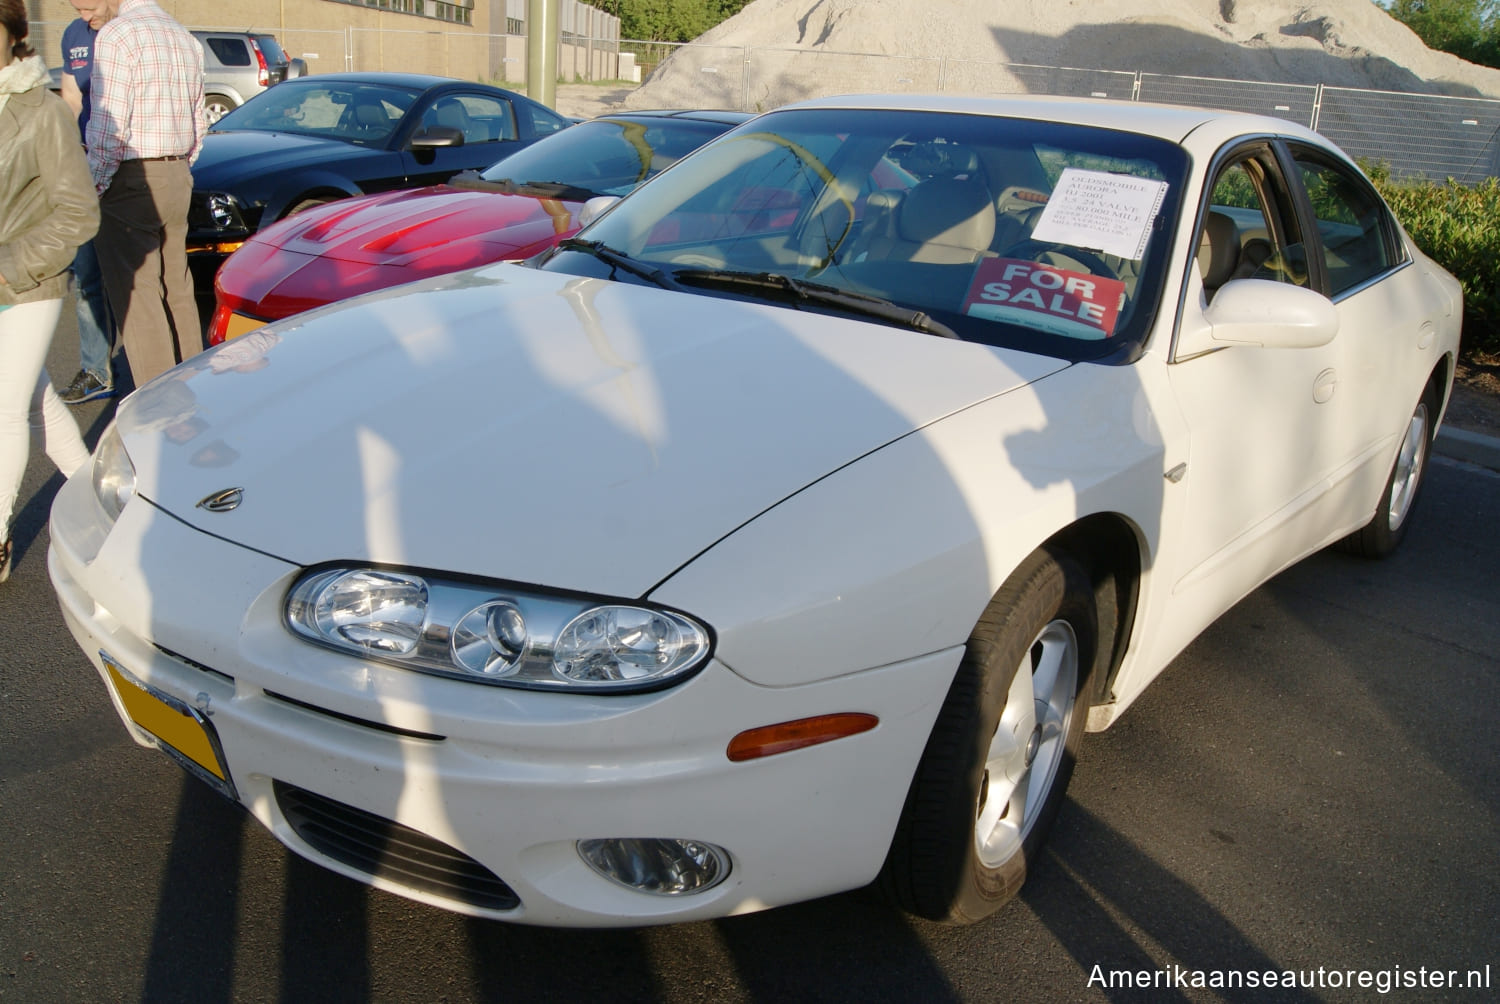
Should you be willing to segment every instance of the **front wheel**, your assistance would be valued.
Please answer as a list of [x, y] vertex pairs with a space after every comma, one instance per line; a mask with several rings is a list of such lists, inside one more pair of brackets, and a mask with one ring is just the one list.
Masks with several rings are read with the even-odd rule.
[[1369, 524], [1340, 541], [1341, 549], [1369, 558], [1382, 558], [1392, 553], [1404, 538], [1424, 478], [1440, 402], [1435, 388], [1429, 387], [1406, 425], [1400, 446], [1374, 516]]
[[997, 593], [974, 631], [916, 772], [879, 883], [884, 893], [904, 910], [935, 920], [970, 922], [986, 917], [1017, 892], [1061, 805], [1083, 731], [1089, 677], [1096, 645], [1097, 623], [1092, 591], [1082, 568], [1065, 555], [1045, 549], [1030, 556]]
[[210, 93], [205, 95], [205, 113], [208, 124], [213, 125], [226, 114], [238, 107], [238, 103], [228, 96]]

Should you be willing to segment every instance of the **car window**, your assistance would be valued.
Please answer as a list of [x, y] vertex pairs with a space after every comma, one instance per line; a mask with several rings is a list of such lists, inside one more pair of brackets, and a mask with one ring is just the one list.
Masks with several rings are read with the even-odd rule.
[[482, 173], [485, 181], [559, 185], [599, 194], [622, 196], [727, 128], [721, 124], [688, 120], [599, 119], [579, 124], [542, 143], [536, 143], [506, 157]]
[[440, 96], [423, 114], [422, 129], [439, 126], [460, 130], [466, 145], [517, 139], [515, 122], [510, 102], [485, 95], [469, 94]]
[[[816, 284], [859, 296], [879, 298], [938, 321], [968, 339], [1076, 358], [1127, 357], [1159, 307], [1171, 221], [1178, 213], [1187, 157], [1176, 144], [1120, 131], [959, 113], [941, 115], [855, 109], [788, 109], [767, 113], [686, 157], [666, 180], [649, 182], [588, 229], [585, 236], [661, 269], [705, 295], [767, 295], [793, 288], [776, 277]], [[546, 264], [564, 271], [595, 267], [564, 251]]]
[[250, 50], [243, 40], [238, 38], [218, 37], [209, 37], [201, 40], [219, 63], [225, 66], [236, 66], [249, 67], [252, 62]]
[[223, 117], [213, 127], [214, 131], [271, 131], [346, 141], [360, 145], [384, 145], [406, 112], [416, 102], [417, 92], [394, 86], [340, 82], [321, 82], [314, 78], [305, 78], [308, 82], [288, 82], [272, 87]]
[[1376, 277], [1399, 263], [1395, 227], [1383, 203], [1366, 181], [1350, 168], [1305, 149], [1294, 150], [1294, 158], [1315, 217], [1331, 294], [1337, 296]]
[[1273, 152], [1263, 143], [1235, 152], [1217, 173], [1204, 215], [1197, 252], [1197, 263], [1206, 296], [1210, 299], [1220, 286], [1233, 279], [1252, 278], [1307, 286], [1309, 282], [1305, 248], [1287, 187]]
[[288, 62], [288, 58], [274, 36], [258, 34], [253, 36], [262, 53], [269, 64], [275, 66]]
[[529, 122], [531, 135], [538, 138], [558, 132], [571, 126], [571, 121], [550, 111], [543, 106], [525, 103], [517, 109], [517, 114]]

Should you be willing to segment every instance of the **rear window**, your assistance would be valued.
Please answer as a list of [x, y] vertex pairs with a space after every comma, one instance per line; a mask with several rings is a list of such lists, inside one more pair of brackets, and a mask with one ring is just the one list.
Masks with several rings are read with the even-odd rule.
[[268, 64], [277, 65], [288, 62], [288, 58], [273, 35], [254, 35], [253, 37], [259, 46]]

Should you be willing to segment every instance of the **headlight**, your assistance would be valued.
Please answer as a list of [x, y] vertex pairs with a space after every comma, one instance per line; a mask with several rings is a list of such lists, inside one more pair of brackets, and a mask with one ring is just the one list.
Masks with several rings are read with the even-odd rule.
[[214, 227], [221, 230], [242, 229], [244, 225], [234, 197], [224, 193], [209, 193], [206, 197], [206, 209]]
[[506, 586], [445, 579], [402, 570], [337, 567], [314, 570], [300, 578], [288, 595], [285, 616], [290, 629], [306, 639], [348, 653], [415, 670], [506, 686], [549, 690], [638, 691], [669, 685], [702, 667], [713, 647], [708, 629], [681, 613], [635, 602], [613, 602]]
[[132, 498], [135, 492], [136, 474], [115, 425], [111, 424], [100, 440], [93, 457], [91, 479], [96, 498], [111, 524], [117, 520], [127, 502]]

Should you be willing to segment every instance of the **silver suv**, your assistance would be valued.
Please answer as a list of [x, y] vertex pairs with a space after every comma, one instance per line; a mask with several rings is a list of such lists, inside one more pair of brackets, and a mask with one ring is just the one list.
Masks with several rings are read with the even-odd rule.
[[191, 33], [199, 40], [204, 50], [204, 84], [205, 106], [210, 124], [263, 90], [285, 79], [306, 73], [303, 59], [289, 59], [273, 35], [263, 33], [195, 30]]

